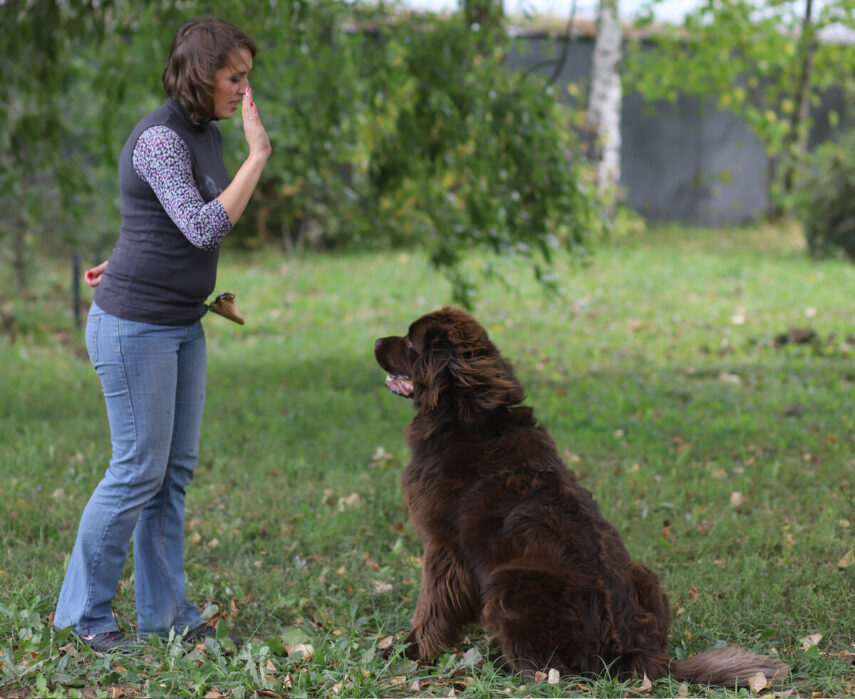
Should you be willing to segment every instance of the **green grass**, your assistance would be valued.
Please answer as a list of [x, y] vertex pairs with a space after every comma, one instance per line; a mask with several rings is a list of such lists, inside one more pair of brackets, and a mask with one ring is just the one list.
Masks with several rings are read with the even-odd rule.
[[[2, 313], [18, 337], [0, 342], [0, 460], [0, 696], [159, 696], [448, 696], [621, 696], [639, 685], [605, 679], [533, 684], [490, 666], [467, 667], [465, 652], [475, 647], [486, 655], [487, 638], [478, 627], [431, 667], [418, 668], [397, 656], [384, 661], [375, 648], [382, 638], [406, 632], [418, 594], [420, 545], [410, 525], [397, 481], [408, 456], [402, 436], [413, 406], [387, 392], [372, 355], [375, 337], [402, 333], [412, 319], [449, 301], [449, 285], [417, 254], [395, 253], [310, 256], [291, 261], [269, 251], [253, 255], [225, 252], [217, 290], [234, 290], [248, 324], [241, 328], [217, 316], [205, 319], [209, 350], [208, 398], [199, 468], [187, 500], [187, 566], [190, 595], [211, 614], [224, 614], [235, 631], [252, 642], [237, 654], [224, 653], [226, 642], [188, 653], [166, 642], [134, 658], [99, 658], [49, 633], [49, 622], [81, 510], [109, 460], [109, 436], [99, 383], [65, 314], [67, 268], [45, 261], [32, 300], [7, 302]], [[773, 689], [801, 696], [855, 694], [855, 566], [837, 567], [855, 541], [855, 349], [845, 338], [855, 333], [854, 268], [842, 262], [812, 263], [795, 231], [762, 228], [716, 231], [668, 228], [601, 248], [588, 268], [560, 267], [563, 295], [546, 299], [523, 268], [505, 260], [496, 264], [502, 283], [482, 286], [475, 313], [516, 368], [538, 416], [609, 519], [618, 526], [634, 556], [660, 572], [674, 609], [673, 650], [682, 656], [724, 642], [779, 656], [793, 667], [793, 676]], [[124, 628], [133, 628], [133, 568], [130, 559], [113, 607]], [[655, 682], [651, 696], [737, 696], [735, 692]], [[819, 339], [815, 344], [775, 346], [774, 338], [794, 326], [813, 328]], [[313, 644], [313, 659], [285, 649], [298, 640]], [[819, 644], [805, 650], [800, 639], [822, 633]]]

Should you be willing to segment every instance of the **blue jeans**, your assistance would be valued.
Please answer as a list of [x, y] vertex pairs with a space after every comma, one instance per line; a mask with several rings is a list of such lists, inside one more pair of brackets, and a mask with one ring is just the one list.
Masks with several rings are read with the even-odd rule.
[[188, 326], [155, 325], [117, 318], [92, 303], [86, 327], [86, 347], [102, 383], [111, 435], [113, 456], [103, 479], [98, 483], [84, 510], [56, 610], [54, 625], [59, 628], [70, 627], [79, 634], [86, 635], [118, 630], [111, 606], [133, 535], [137, 633], [167, 634], [172, 627], [179, 632], [203, 623], [198, 609], [186, 598], [184, 564], [185, 488], [192, 479], [198, 458], [198, 445], [204, 404], [207, 357], [204, 332], [200, 321]]

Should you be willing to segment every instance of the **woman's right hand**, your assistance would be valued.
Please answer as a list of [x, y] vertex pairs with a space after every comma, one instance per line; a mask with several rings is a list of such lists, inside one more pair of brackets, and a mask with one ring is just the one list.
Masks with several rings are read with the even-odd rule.
[[271, 143], [262, 123], [249, 86], [246, 87], [242, 102], [242, 117], [245, 136], [250, 149], [250, 157], [255, 157], [266, 161], [270, 155], [272, 150]]
[[100, 264], [90, 269], [86, 270], [84, 277], [85, 283], [92, 288], [96, 287], [100, 284], [103, 273], [109, 261], [105, 261]]

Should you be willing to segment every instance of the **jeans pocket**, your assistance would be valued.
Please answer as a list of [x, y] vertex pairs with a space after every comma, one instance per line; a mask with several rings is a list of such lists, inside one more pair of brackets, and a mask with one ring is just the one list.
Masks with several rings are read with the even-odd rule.
[[85, 336], [86, 342], [86, 348], [91, 362], [93, 366], [97, 366], [98, 356], [98, 341], [101, 317], [90, 315], [87, 320]]

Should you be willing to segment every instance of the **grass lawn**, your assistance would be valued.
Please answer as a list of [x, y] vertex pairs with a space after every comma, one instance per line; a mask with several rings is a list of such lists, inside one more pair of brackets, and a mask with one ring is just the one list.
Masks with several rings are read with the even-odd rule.
[[[375, 337], [403, 333], [414, 318], [449, 301], [449, 285], [415, 253], [312, 255], [291, 261], [273, 252], [249, 254], [225, 251], [217, 290], [234, 290], [247, 323], [243, 328], [218, 317], [205, 318], [209, 356], [208, 396], [199, 467], [187, 500], [187, 567], [190, 598], [251, 642], [235, 655], [224, 640], [188, 652], [167, 641], [134, 656], [98, 657], [48, 626], [82, 508], [109, 461], [109, 432], [98, 380], [67, 317], [68, 271], [63, 263], [43, 263], [33, 301], [9, 301], [2, 310], [17, 339], [0, 339], [0, 696], [452, 696], [636, 696], [641, 683], [610, 679], [529, 682], [472, 659], [486, 653], [487, 637], [478, 627], [432, 666], [419, 668], [398, 654], [384, 661], [377, 646], [406, 633], [418, 593], [421, 552], [399, 490], [399, 474], [408, 457], [401, 432], [412, 416], [412, 404], [388, 393], [372, 354]], [[547, 299], [521, 266], [498, 262], [498, 281], [482, 287], [474, 313], [516, 368], [538, 417], [638, 559], [660, 573], [674, 608], [672, 651], [680, 657], [726, 642], [780, 657], [792, 666], [791, 678], [759, 693], [765, 696], [853, 696], [855, 689], [855, 271], [847, 262], [812, 263], [797, 232], [764, 228], [707, 231], [675, 228], [650, 232], [599, 249], [590, 268], [559, 267], [564, 294]], [[133, 566], [129, 558], [113, 608], [124, 628], [134, 629]], [[751, 696], [661, 680], [646, 693], [650, 696]], [[815, 331], [812, 343], [784, 341], [792, 327]]]

